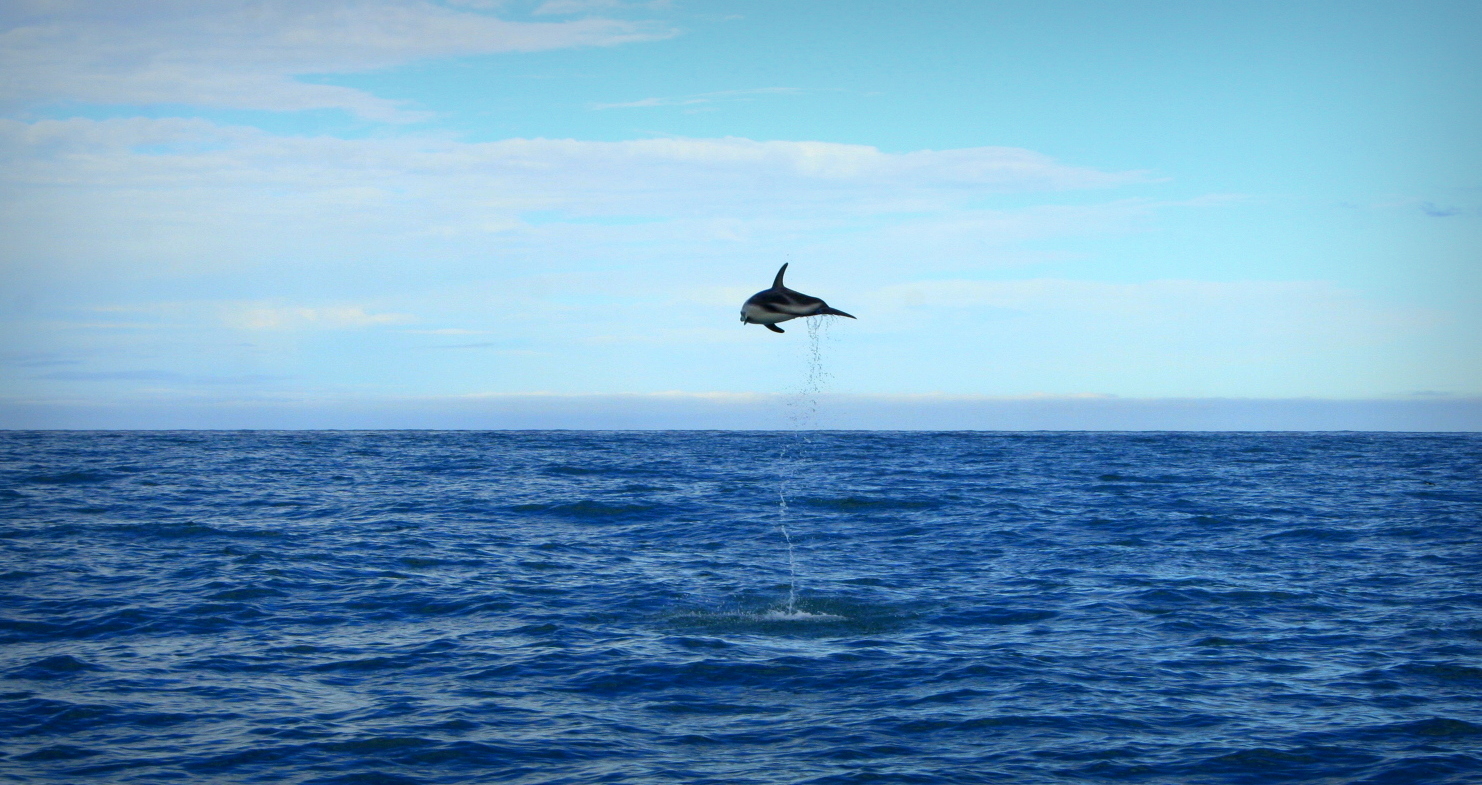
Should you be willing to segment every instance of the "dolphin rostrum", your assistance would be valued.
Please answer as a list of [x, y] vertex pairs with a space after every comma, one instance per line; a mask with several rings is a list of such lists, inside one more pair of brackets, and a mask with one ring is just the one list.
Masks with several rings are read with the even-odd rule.
[[785, 263], [779, 270], [770, 289], [759, 292], [748, 299], [741, 308], [741, 322], [749, 324], [761, 324], [774, 332], [781, 333], [786, 332], [778, 327], [777, 323], [797, 318], [819, 315], [832, 315], [856, 318], [849, 314], [828, 306], [823, 300], [786, 288], [783, 283], [784, 274], [789, 264]]

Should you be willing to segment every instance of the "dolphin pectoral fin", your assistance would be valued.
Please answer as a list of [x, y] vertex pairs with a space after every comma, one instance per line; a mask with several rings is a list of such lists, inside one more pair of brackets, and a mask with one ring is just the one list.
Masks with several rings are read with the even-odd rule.
[[781, 267], [776, 275], [772, 288], [775, 289], [784, 289], [783, 281], [784, 275], [789, 263], [784, 263]]
[[764, 326], [768, 329], [774, 332], [779, 333], [785, 333], [785, 331], [774, 324], [765, 324]]
[[852, 315], [837, 309], [828, 306], [824, 306], [817, 311], [817, 314], [837, 315], [853, 319], [857, 318]]

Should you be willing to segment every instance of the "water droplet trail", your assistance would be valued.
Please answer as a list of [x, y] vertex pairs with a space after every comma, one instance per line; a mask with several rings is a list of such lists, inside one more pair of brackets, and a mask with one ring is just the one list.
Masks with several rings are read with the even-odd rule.
[[818, 429], [819, 398], [833, 377], [826, 369], [824, 359], [824, 347], [827, 340], [830, 320], [821, 318], [807, 320], [808, 343], [804, 380], [799, 390], [786, 398], [789, 426], [793, 438], [782, 440], [778, 463], [778, 527], [786, 548], [789, 577], [789, 588], [786, 608], [788, 614], [796, 615], [799, 584], [795, 545], [790, 532], [789, 482], [797, 483], [802, 478], [809, 452], [810, 432]]

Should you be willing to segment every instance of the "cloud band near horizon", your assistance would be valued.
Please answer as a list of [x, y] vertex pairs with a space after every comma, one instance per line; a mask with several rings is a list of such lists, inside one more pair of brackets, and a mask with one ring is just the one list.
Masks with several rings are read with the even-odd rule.
[[1240, 399], [1222, 398], [1134, 399], [1105, 396], [1040, 396], [1006, 397], [922, 395], [908, 396], [826, 395], [806, 401], [796, 395], [740, 393], [661, 393], [645, 395], [590, 395], [506, 394], [377, 398], [363, 396], [317, 399], [238, 399], [200, 396], [170, 400], [0, 400], [0, 428], [15, 430], [73, 429], [90, 430], [398, 430], [732, 430], [1107, 431], [1325, 431], [1482, 432], [1482, 398], [1414, 397], [1407, 399]]

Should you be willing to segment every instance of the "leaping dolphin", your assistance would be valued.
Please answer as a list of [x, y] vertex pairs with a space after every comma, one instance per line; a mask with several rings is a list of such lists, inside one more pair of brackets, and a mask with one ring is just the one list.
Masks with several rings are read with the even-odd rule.
[[798, 318], [818, 315], [836, 315], [854, 319], [852, 315], [828, 306], [823, 300], [786, 288], [783, 283], [784, 274], [789, 264], [785, 263], [778, 271], [771, 288], [757, 293], [745, 302], [741, 310], [741, 322], [748, 324], [761, 324], [776, 333], [785, 333], [776, 323]]

